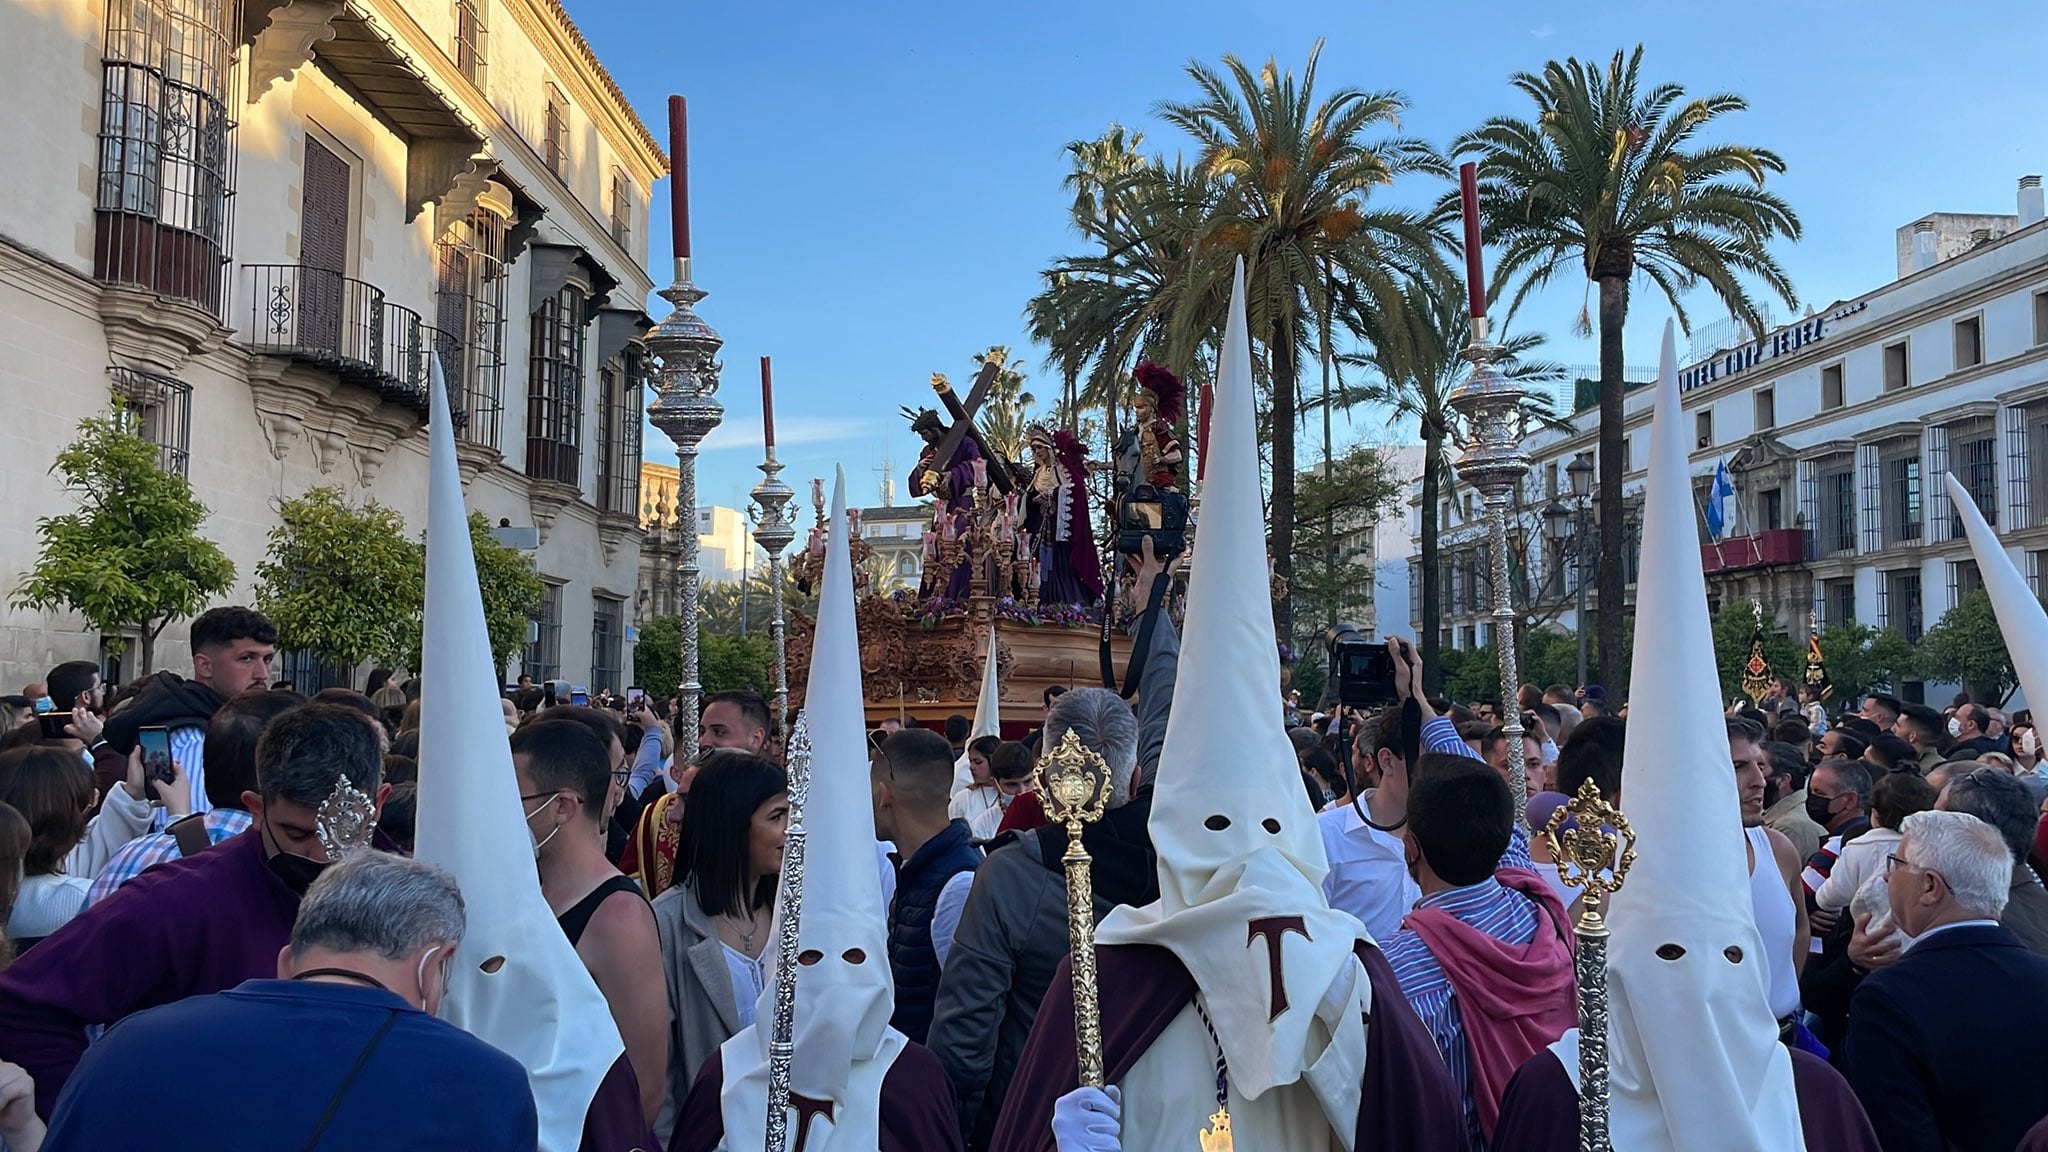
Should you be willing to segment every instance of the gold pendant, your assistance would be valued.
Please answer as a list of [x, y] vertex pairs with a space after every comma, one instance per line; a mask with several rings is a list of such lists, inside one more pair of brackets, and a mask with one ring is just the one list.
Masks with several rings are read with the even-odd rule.
[[1201, 1152], [1232, 1152], [1233, 1147], [1230, 1118], [1226, 1107], [1220, 1107], [1209, 1119], [1209, 1126], [1200, 1133]]

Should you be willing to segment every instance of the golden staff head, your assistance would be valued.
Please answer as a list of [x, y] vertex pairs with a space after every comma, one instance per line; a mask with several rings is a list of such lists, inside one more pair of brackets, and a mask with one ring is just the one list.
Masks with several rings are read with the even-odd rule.
[[[1619, 889], [1636, 858], [1636, 839], [1623, 811], [1603, 799], [1595, 781], [1587, 779], [1574, 797], [1556, 810], [1540, 833], [1558, 866], [1563, 883], [1581, 889], [1585, 895], [1581, 919], [1581, 930], [1600, 923], [1600, 909], [1606, 897]], [[1576, 825], [1567, 831], [1562, 827], [1569, 817]]]
[[1069, 729], [1050, 753], [1041, 759], [1037, 769], [1041, 788], [1041, 799], [1049, 820], [1066, 825], [1071, 843], [1078, 844], [1082, 826], [1100, 818], [1106, 810], [1111, 789], [1111, 774], [1105, 760], [1096, 752], [1082, 744], [1073, 730]]

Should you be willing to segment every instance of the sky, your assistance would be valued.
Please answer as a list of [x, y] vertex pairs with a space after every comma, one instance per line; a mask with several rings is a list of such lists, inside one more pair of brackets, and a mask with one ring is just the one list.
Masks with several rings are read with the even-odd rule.
[[[2018, 176], [2048, 171], [2048, 96], [2039, 79], [2038, 47], [2048, 40], [2048, 3], [1995, 0], [1952, 8], [1893, 0], [1727, 0], [1711, 6], [1637, 3], [1227, 4], [1212, 0], [1011, 0], [1007, 3], [707, 3], [565, 0], [570, 12], [640, 115], [665, 142], [666, 96], [688, 96], [695, 282], [710, 293], [697, 310], [723, 337], [725, 424], [705, 442], [699, 465], [699, 502], [742, 506], [762, 456], [758, 357], [774, 357], [778, 446], [793, 488], [843, 465], [851, 503], [879, 504], [880, 465], [892, 457], [899, 488], [918, 446], [897, 408], [932, 404], [929, 374], [944, 371], [963, 392], [982, 348], [1005, 343], [1026, 360], [1036, 394], [1055, 398], [1060, 382], [1025, 336], [1022, 310], [1050, 262], [1083, 246], [1069, 227], [1065, 145], [1118, 121], [1143, 132], [1148, 152], [1191, 151], [1187, 139], [1153, 114], [1157, 101], [1193, 98], [1185, 64], [1231, 55], [1299, 70], [1321, 38], [1318, 89], [1399, 90], [1409, 102], [1400, 130], [1441, 145], [1489, 116], [1530, 111], [1508, 77], [1569, 55], [1599, 60], [1643, 43], [1645, 79], [1747, 97], [1749, 111], [1724, 118], [1710, 138], [1777, 150], [1789, 169], [1769, 183], [1802, 217], [1804, 238], [1777, 247], [1805, 308], [1862, 295], [1896, 276], [1893, 230], [1930, 211], [2013, 212]], [[1515, 318], [1515, 330], [1546, 332], [1548, 356], [1571, 366], [1596, 362], [1596, 343], [1570, 331], [1585, 301], [1585, 285], [1562, 277]], [[1627, 335], [1628, 363], [1652, 365], [1667, 309], [1640, 279]], [[670, 281], [667, 181], [657, 185], [651, 259], [657, 285]], [[1413, 439], [1381, 413], [1358, 412], [1339, 442]], [[1375, 194], [1389, 203], [1422, 208], [1445, 186], [1419, 177]], [[646, 458], [673, 463], [673, 444], [649, 427]], [[1726, 314], [1704, 298], [1687, 302], [1697, 324]]]

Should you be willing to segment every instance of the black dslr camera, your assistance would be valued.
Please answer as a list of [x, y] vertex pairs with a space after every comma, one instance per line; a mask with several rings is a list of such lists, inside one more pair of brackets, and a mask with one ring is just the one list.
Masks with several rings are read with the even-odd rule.
[[1185, 494], [1170, 490], [1161, 491], [1149, 485], [1136, 485], [1122, 501], [1119, 509], [1117, 547], [1120, 554], [1142, 556], [1142, 543], [1148, 537], [1152, 539], [1154, 556], [1163, 560], [1185, 551], [1189, 501]]
[[1367, 640], [1353, 624], [1340, 622], [1329, 629], [1326, 638], [1330, 676], [1335, 685], [1338, 702], [1349, 708], [1367, 708], [1388, 704], [1396, 699], [1393, 658], [1386, 645]]

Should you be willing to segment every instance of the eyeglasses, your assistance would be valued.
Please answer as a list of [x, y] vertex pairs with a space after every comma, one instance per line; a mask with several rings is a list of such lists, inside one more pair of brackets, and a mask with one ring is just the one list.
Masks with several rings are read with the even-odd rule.
[[1894, 853], [1887, 853], [1885, 857], [1886, 866], [1885, 870], [1887, 875], [1896, 867], [1902, 867], [1912, 868], [1910, 864]]

